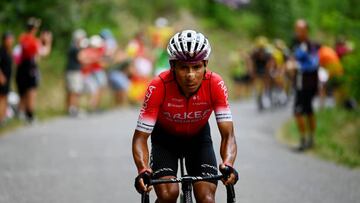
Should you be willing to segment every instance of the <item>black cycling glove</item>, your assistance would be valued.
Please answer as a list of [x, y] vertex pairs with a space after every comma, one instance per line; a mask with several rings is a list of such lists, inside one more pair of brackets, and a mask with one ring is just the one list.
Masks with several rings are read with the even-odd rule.
[[234, 174], [235, 178], [234, 186], [236, 184], [239, 178], [238, 173], [235, 168], [232, 167], [228, 165], [225, 165], [225, 168], [221, 168], [220, 166], [220, 170], [221, 172], [224, 176], [224, 178], [225, 180], [229, 178], [231, 174]]
[[145, 185], [149, 184], [152, 174], [148, 171], [145, 171], [141, 173], [135, 178], [135, 182], [134, 185], [136, 190], [141, 194], [143, 193], [143, 192], [140, 187], [140, 180], [143, 179]]

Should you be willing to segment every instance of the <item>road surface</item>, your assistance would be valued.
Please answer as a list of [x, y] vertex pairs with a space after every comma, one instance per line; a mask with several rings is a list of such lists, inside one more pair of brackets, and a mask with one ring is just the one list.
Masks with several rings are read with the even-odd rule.
[[[0, 137], [0, 203], [77, 203], [81, 202], [92, 203], [105, 203], [120, 202], [133, 203], [140, 202], [140, 198], [133, 188], [133, 182], [136, 172], [131, 153], [131, 141], [138, 114], [138, 109], [122, 109], [81, 119], [59, 118], [45, 122], [21, 128]], [[285, 120], [289, 119], [291, 115], [290, 108], [258, 114], [252, 101], [241, 103], [232, 103], [232, 110], [235, 123], [236, 137], [238, 145], [238, 154], [236, 165], [240, 173], [240, 179], [235, 188], [237, 196], [237, 202], [246, 203], [317, 203], [321, 202], [332, 203], [360, 203], [360, 171], [350, 169], [317, 159], [307, 155], [294, 153], [286, 146], [278, 142], [275, 137], [276, 132]], [[219, 134], [213, 116], [211, 120], [212, 134], [217, 155], [219, 155]], [[225, 190], [220, 183], [217, 195], [217, 202], [225, 202]]]

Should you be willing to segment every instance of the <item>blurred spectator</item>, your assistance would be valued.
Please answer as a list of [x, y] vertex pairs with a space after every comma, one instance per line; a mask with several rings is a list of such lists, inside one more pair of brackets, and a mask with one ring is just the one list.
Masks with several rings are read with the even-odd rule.
[[153, 26], [149, 28], [149, 32], [151, 39], [152, 47], [158, 48], [156, 47], [162, 48], [166, 47], [170, 38], [174, 33], [174, 31], [173, 27], [169, 26], [168, 20], [164, 17], [158, 17], [155, 21], [154, 26]]
[[112, 61], [115, 53], [117, 51], [118, 45], [118, 44], [112, 33], [110, 29], [102, 29], [100, 33], [100, 37], [104, 40], [105, 56], [106, 58], [107, 56], [107, 61]]
[[[307, 22], [302, 19], [298, 19], [295, 24], [295, 38], [293, 41], [291, 48], [293, 56], [292, 60], [295, 60], [297, 66], [295, 72], [295, 98], [294, 113], [296, 121], [300, 134], [300, 143], [297, 149], [299, 151], [303, 151], [306, 149], [313, 147], [315, 134], [316, 122], [312, 103], [313, 99], [317, 92], [318, 86], [318, 77], [319, 59], [317, 53], [320, 45], [314, 42], [309, 39], [309, 30]], [[304, 121], [306, 117], [307, 122]]]
[[12, 69], [12, 48], [14, 40], [14, 39], [13, 35], [9, 32], [5, 32], [2, 36], [1, 40], [0, 51], [0, 126], [2, 126], [5, 122], [7, 118], [7, 105], [8, 107], [7, 98], [9, 93]]
[[282, 106], [286, 104], [288, 100], [289, 86], [288, 81], [286, 77], [286, 62], [288, 59], [290, 54], [288, 49], [284, 41], [280, 39], [276, 39], [273, 41], [273, 45], [271, 51], [272, 56], [274, 60], [273, 66], [272, 66], [270, 71], [271, 85], [271, 101], [273, 105]]
[[143, 32], [138, 32], [133, 40], [130, 41], [126, 49], [127, 54], [129, 55], [133, 62], [133, 72], [131, 76], [131, 83], [129, 89], [129, 98], [130, 102], [135, 103], [141, 103], [144, 97], [148, 83], [152, 76], [153, 70], [153, 65], [148, 54], [146, 50], [144, 36]]
[[[343, 103], [344, 107], [349, 110], [357, 108], [356, 107], [356, 100], [353, 98], [349, 98], [348, 92], [343, 83], [345, 82], [339, 77], [335, 77], [329, 81], [330, 85], [330, 87], [334, 88], [334, 89], [333, 93], [337, 104]], [[353, 52], [354, 50], [354, 44], [351, 42], [347, 40], [345, 36], [340, 36], [336, 39], [335, 46], [335, 50], [341, 62], [344, 57], [345, 56]]]
[[349, 43], [347, 42], [344, 36], [340, 36], [336, 39], [335, 46], [335, 50], [339, 58], [341, 59], [346, 55], [353, 51], [353, 46]]
[[84, 88], [84, 80], [83, 76], [81, 72], [81, 64], [79, 56], [79, 52], [81, 51], [81, 45], [82, 41], [86, 39], [86, 33], [83, 29], [79, 29], [74, 31], [70, 47], [68, 51], [67, 58], [67, 64], [65, 73], [66, 81], [67, 98], [66, 104], [67, 104], [66, 108], [69, 115], [75, 117], [79, 115], [79, 100], [82, 92]]
[[269, 43], [267, 37], [260, 36], [255, 39], [255, 48], [252, 52], [250, 56], [249, 67], [250, 65], [251, 75], [255, 82], [255, 86], [257, 94], [257, 100], [258, 108], [261, 112], [266, 106], [270, 106], [269, 90], [270, 86], [270, 69], [274, 66], [274, 61], [271, 54], [268, 49]]
[[150, 27], [149, 31], [151, 38], [151, 42], [154, 49], [154, 75], [157, 75], [166, 70], [169, 68], [168, 56], [167, 49], [167, 45], [170, 38], [173, 34], [174, 33], [174, 29], [170, 26], [168, 25], [168, 21], [165, 17], [160, 17], [155, 20], [154, 26]]
[[103, 29], [99, 35], [104, 39], [105, 49], [105, 58], [107, 67], [108, 75], [108, 80], [110, 87], [114, 94], [115, 102], [117, 106], [121, 106], [125, 104], [127, 100], [127, 96], [128, 90], [130, 83], [129, 76], [130, 78], [130, 69], [129, 71], [131, 60], [127, 59], [126, 55], [123, 51], [118, 48], [118, 44], [112, 33], [109, 29]]
[[127, 59], [128, 60], [123, 60], [119, 62], [114, 63], [109, 69], [109, 75], [108, 77], [110, 86], [114, 93], [115, 101], [117, 106], [120, 106], [125, 104], [127, 100], [127, 96], [130, 84], [130, 80], [129, 78], [131, 74], [131, 69], [130, 71], [131, 65], [131, 61]]
[[23, 118], [31, 124], [34, 119], [34, 114], [37, 91], [36, 91], [39, 84], [40, 74], [37, 62], [38, 56], [45, 56], [49, 54], [51, 50], [52, 39], [52, 35], [49, 31], [44, 31], [40, 33], [40, 39], [36, 38], [36, 34], [41, 24], [41, 20], [33, 17], [28, 19], [26, 26], [26, 31], [20, 35], [19, 41], [21, 48], [21, 58], [19, 64], [17, 68], [16, 77], [16, 82], [18, 89], [20, 97], [19, 112], [19, 118]]
[[79, 56], [83, 66], [82, 69], [82, 73], [85, 79], [85, 92], [89, 93], [91, 97], [90, 100], [90, 110], [95, 112], [99, 111], [101, 98], [103, 91], [107, 84], [106, 74], [103, 68], [103, 61], [105, 53], [104, 42], [102, 38], [98, 35], [90, 36], [89, 43], [89, 47], [86, 48], [80, 51], [80, 55]]
[[232, 71], [231, 72], [231, 76], [234, 82], [235, 88], [235, 89], [234, 93], [236, 98], [246, 97], [250, 95], [251, 78], [250, 73], [249, 66], [245, 63], [249, 62], [248, 55], [245, 53], [239, 50], [240, 51], [234, 51], [230, 52], [229, 57], [229, 63]]
[[130, 58], [142, 57], [145, 56], [145, 50], [144, 35], [142, 31], [140, 31], [135, 35], [134, 39], [130, 40], [126, 48], [126, 52]]
[[335, 101], [339, 102], [340, 98], [338, 97], [340, 92], [338, 91], [341, 85], [341, 77], [344, 72], [342, 65], [338, 56], [335, 50], [328, 46], [321, 46], [318, 52], [319, 58], [320, 67], [319, 72], [320, 87], [319, 91], [320, 99], [320, 107], [324, 107], [326, 98], [330, 95], [334, 97]]

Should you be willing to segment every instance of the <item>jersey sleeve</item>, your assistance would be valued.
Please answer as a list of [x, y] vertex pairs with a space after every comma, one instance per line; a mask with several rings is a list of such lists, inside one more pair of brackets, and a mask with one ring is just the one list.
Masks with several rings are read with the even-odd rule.
[[219, 122], [232, 121], [232, 116], [230, 108], [228, 101], [228, 97], [227, 88], [224, 82], [221, 77], [217, 74], [216, 73], [212, 73], [211, 82], [211, 96], [216, 119], [218, 123]]
[[151, 82], [147, 89], [142, 107], [139, 114], [136, 130], [138, 130], [147, 133], [151, 133], [153, 129], [156, 122], [159, 110], [164, 97], [164, 85], [160, 78], [158, 77]]

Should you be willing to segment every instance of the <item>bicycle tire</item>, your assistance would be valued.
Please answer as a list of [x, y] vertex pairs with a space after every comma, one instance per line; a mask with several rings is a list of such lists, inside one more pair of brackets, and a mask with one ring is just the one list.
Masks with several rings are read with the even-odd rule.
[[182, 202], [183, 203], [192, 203], [192, 192], [190, 191], [185, 191], [183, 194], [182, 199], [183, 197]]

